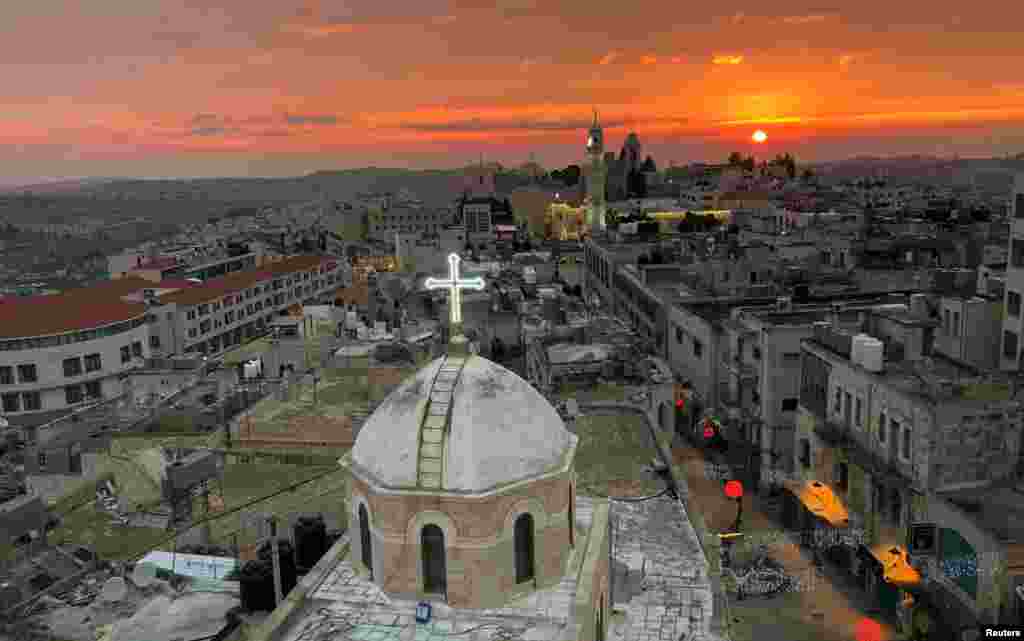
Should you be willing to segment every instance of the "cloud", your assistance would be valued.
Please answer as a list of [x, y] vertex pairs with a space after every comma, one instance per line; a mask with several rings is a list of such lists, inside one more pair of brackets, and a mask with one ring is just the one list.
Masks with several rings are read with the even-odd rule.
[[652, 65], [657, 64], [658, 60], [659, 59], [655, 56], [650, 55], [646, 55], [641, 58], [641, 63], [645, 65]]
[[285, 116], [286, 123], [290, 125], [334, 125], [339, 123], [340, 119], [334, 115], [326, 114], [324, 115], [289, 115]]
[[356, 32], [358, 28], [356, 24], [348, 23], [308, 24], [293, 24], [286, 24], [281, 30], [285, 32], [301, 34], [309, 38], [322, 38], [339, 34], [350, 34]]
[[199, 137], [206, 137], [221, 136], [227, 134], [229, 130], [227, 128], [220, 126], [212, 126], [208, 127], [201, 127], [193, 128], [189, 133], [189, 135]]
[[[481, 118], [472, 118], [435, 122], [406, 122], [399, 125], [399, 129], [430, 133], [441, 133], [520, 131], [554, 132], [565, 131], [578, 131], [588, 129], [592, 123], [592, 116], [566, 119], [524, 118], [520, 119], [500, 118], [487, 119]], [[602, 117], [601, 124], [606, 129], [636, 126], [647, 124], [666, 124], [683, 125], [689, 121], [682, 117], [662, 117], [646, 119], [621, 118], [613, 119]]]
[[744, 55], [714, 55], [711, 62], [716, 65], [738, 65], [742, 63], [744, 59]]
[[779, 22], [790, 25], [799, 25], [812, 24], [824, 22], [834, 17], [834, 14], [822, 13], [815, 13], [817, 14], [795, 15], [785, 16], [780, 19]]
[[611, 51], [599, 60], [598, 64], [603, 65], [608, 65], [615, 61], [619, 56], [618, 51]]

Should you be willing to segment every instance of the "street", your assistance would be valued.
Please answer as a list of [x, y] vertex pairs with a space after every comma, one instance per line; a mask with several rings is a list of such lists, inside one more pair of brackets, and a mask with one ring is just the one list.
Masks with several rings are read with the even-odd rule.
[[[731, 594], [729, 604], [734, 641], [752, 641], [756, 639], [784, 639], [788, 641], [856, 641], [855, 626], [864, 617], [878, 619], [867, 599], [848, 574], [826, 564], [823, 569], [815, 569], [811, 552], [778, 535], [768, 547], [771, 557], [782, 565], [790, 576], [805, 579], [809, 576], [815, 576], [805, 590], [769, 597], [749, 597], [739, 601]], [[710, 462], [700, 450], [677, 437], [672, 449], [675, 464], [685, 467], [691, 508], [700, 511], [710, 533], [729, 532], [736, 518], [736, 502], [724, 496], [721, 481], [705, 473], [705, 463]], [[777, 532], [782, 529], [772, 499], [762, 499], [748, 492], [744, 499], [741, 532]], [[884, 639], [894, 639], [896, 631], [881, 620]]]

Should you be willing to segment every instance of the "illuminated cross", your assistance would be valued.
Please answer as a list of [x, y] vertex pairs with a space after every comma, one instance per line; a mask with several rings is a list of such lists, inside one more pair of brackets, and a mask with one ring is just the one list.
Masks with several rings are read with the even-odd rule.
[[447, 289], [449, 293], [449, 300], [450, 322], [453, 337], [457, 334], [462, 322], [461, 307], [461, 290], [468, 289], [479, 291], [485, 289], [484, 279], [478, 276], [464, 279], [460, 278], [459, 264], [461, 260], [459, 254], [453, 253], [448, 256], [449, 270], [449, 279], [426, 278], [425, 287], [430, 290]]

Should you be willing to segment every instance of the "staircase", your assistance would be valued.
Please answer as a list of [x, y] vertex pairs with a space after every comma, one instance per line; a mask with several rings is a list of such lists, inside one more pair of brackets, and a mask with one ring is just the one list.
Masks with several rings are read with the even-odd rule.
[[452, 406], [452, 396], [466, 359], [462, 357], [447, 356], [439, 369], [431, 386], [426, 410], [420, 432], [418, 464], [418, 486], [428, 489], [440, 489], [443, 481], [444, 467], [445, 435], [449, 431]]

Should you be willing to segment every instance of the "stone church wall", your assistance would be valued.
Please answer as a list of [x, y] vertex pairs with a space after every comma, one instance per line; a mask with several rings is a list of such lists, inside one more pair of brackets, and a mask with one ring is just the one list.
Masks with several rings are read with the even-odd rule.
[[[534, 563], [537, 587], [547, 587], [560, 582], [570, 550], [568, 518], [572, 469], [555, 477], [527, 484], [486, 498], [376, 494], [358, 478], [352, 478], [353, 541], [358, 541], [358, 508], [365, 502], [370, 522], [375, 582], [387, 591], [399, 594], [419, 595], [423, 584], [420, 533], [425, 524], [434, 523], [445, 531], [448, 598], [449, 605], [461, 607], [497, 607], [514, 596], [534, 588], [515, 585], [513, 534], [515, 518], [528, 511], [534, 519]], [[353, 545], [353, 559], [361, 560], [361, 546]]]

